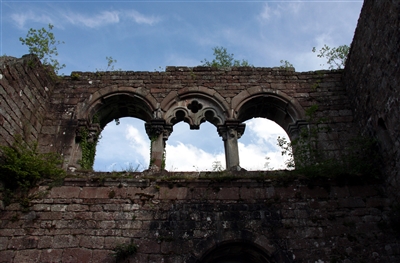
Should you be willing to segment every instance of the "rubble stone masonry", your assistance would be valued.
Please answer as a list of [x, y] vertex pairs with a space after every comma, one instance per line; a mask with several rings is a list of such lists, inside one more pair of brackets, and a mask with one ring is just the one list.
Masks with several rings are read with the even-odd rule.
[[[292, 69], [243, 67], [222, 69], [203, 67], [167, 67], [165, 72], [73, 72], [70, 76], [56, 77], [43, 67], [35, 56], [29, 55], [19, 58], [1, 57], [0, 62], [0, 145], [10, 145], [17, 135], [27, 142], [39, 141], [39, 151], [60, 153], [69, 176], [62, 185], [50, 188], [45, 185], [31, 191], [27, 209], [17, 202], [7, 205], [0, 200], [0, 262], [116, 262], [110, 254], [117, 245], [133, 243], [139, 247], [137, 253], [125, 262], [215, 263], [220, 262], [400, 262], [399, 194], [400, 148], [399, 106], [400, 50], [400, 1], [365, 0], [345, 69], [332, 71], [296, 72]], [[277, 122], [293, 140], [302, 128], [314, 127], [319, 123], [307, 117], [307, 111], [318, 104], [315, 118], [325, 118], [322, 125], [330, 128], [329, 134], [321, 129], [318, 135], [318, 144], [325, 155], [340, 155], [350, 139], [361, 133], [376, 139], [382, 159], [383, 178], [378, 179], [364, 176], [328, 178], [323, 175], [312, 177], [287, 171], [275, 172], [247, 172], [239, 169], [237, 143], [245, 129], [243, 122], [253, 117], [267, 118]], [[152, 144], [151, 160], [154, 167], [145, 173], [123, 174], [103, 174], [80, 171], [82, 130], [93, 142], [106, 124], [115, 119], [129, 116], [142, 119]], [[216, 173], [178, 173], [162, 171], [163, 146], [178, 121], [186, 121], [192, 129], [198, 129], [205, 120], [215, 125], [225, 147], [228, 171]]]

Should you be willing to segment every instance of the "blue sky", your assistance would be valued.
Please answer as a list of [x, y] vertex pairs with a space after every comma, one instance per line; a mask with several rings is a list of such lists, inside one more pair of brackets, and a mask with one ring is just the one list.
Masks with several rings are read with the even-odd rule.
[[[320, 48], [325, 44], [332, 47], [351, 43], [363, 1], [165, 1], [1, 1], [1, 31], [0, 54], [9, 56], [20, 57], [28, 52], [27, 47], [20, 44], [19, 37], [25, 37], [29, 29], [46, 27], [50, 23], [54, 25], [53, 32], [57, 39], [66, 43], [58, 46], [58, 61], [67, 65], [59, 73], [68, 75], [73, 71], [88, 71], [105, 70], [107, 66], [106, 56], [117, 60], [115, 69], [141, 71], [162, 71], [167, 66], [197, 66], [205, 59], [212, 60], [212, 47], [223, 46], [239, 60], [245, 59], [256, 67], [272, 67], [281, 65], [280, 60], [287, 60], [294, 65], [297, 71], [307, 71], [327, 68], [323, 61], [311, 51], [313, 47]], [[129, 118], [122, 118], [120, 126], [110, 122], [103, 131], [96, 155], [95, 170], [110, 171], [136, 167], [143, 170], [148, 166], [149, 152], [149, 143], [142, 121]], [[202, 124], [199, 131], [191, 131], [186, 123], [180, 123], [174, 126], [174, 131], [167, 142], [167, 169], [171, 171], [194, 170], [212, 170], [212, 162], [219, 161], [225, 166], [222, 140], [217, 134], [215, 127], [207, 123]], [[284, 167], [276, 141], [276, 137], [285, 135], [280, 127], [264, 119], [248, 120], [245, 133], [239, 141], [241, 166], [250, 170], [273, 168], [278, 169]], [[270, 158], [266, 167], [266, 157]]]

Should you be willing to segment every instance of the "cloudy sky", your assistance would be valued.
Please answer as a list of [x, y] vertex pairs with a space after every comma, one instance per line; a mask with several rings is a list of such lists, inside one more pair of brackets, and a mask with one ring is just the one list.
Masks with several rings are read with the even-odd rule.
[[[58, 46], [59, 62], [67, 65], [59, 74], [69, 75], [73, 71], [88, 71], [105, 70], [107, 66], [106, 56], [116, 60], [115, 69], [142, 71], [162, 71], [167, 66], [198, 66], [203, 59], [212, 60], [212, 47], [223, 46], [239, 60], [245, 59], [256, 67], [272, 67], [281, 65], [280, 60], [286, 60], [293, 64], [297, 71], [307, 71], [325, 68], [324, 61], [311, 51], [313, 47], [320, 48], [325, 44], [332, 47], [351, 43], [363, 1], [344, 0], [270, 1], [200, 0], [172, 1], [128, 1], [43, 1], [1, 0], [1, 30], [0, 55], [19, 57], [29, 52], [21, 43], [18, 37], [25, 37], [30, 28], [40, 29], [52, 23], [55, 38], [66, 43]], [[130, 118], [122, 118], [120, 124], [109, 123], [103, 131], [97, 150], [94, 169], [100, 171], [114, 171], [128, 169], [146, 169], [149, 161], [149, 141], [142, 121]], [[225, 166], [222, 140], [218, 135], [215, 127], [208, 123], [201, 124], [200, 130], [192, 131], [186, 123], [180, 123], [174, 126], [174, 131], [167, 142], [167, 171], [181, 171], [212, 170], [213, 163], [218, 162]], [[239, 141], [241, 166], [249, 170], [279, 169], [285, 166], [276, 142], [277, 136], [286, 136], [285, 132], [276, 124], [265, 119], [248, 120], [245, 133]]]

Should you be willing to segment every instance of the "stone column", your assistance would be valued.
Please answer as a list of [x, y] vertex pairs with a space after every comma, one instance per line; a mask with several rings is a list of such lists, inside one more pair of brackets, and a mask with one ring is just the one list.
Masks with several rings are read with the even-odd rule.
[[150, 158], [149, 169], [152, 170], [157, 171], [161, 170], [165, 168], [165, 143], [173, 129], [171, 125], [166, 125], [165, 120], [159, 119], [155, 119], [145, 124], [145, 128], [151, 142], [150, 151]]
[[238, 121], [226, 121], [225, 124], [218, 127], [218, 133], [222, 138], [224, 142], [226, 165], [227, 170], [234, 170], [238, 171], [242, 169], [239, 164], [238, 140], [244, 132], [245, 128], [245, 124], [243, 124]]

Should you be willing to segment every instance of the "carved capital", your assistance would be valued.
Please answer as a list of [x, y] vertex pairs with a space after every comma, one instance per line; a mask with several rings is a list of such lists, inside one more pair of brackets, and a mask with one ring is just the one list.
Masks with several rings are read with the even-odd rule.
[[146, 132], [149, 137], [150, 141], [151, 140], [155, 137], [158, 137], [161, 133], [163, 136], [164, 140], [167, 140], [173, 129], [172, 125], [167, 125], [165, 121], [166, 120], [159, 119], [155, 119], [145, 124], [145, 128]]
[[219, 136], [221, 136], [224, 141], [230, 138], [234, 138], [239, 139], [243, 134], [245, 130], [245, 124], [241, 123], [238, 121], [226, 121], [224, 125], [221, 125], [217, 127], [217, 129]]

